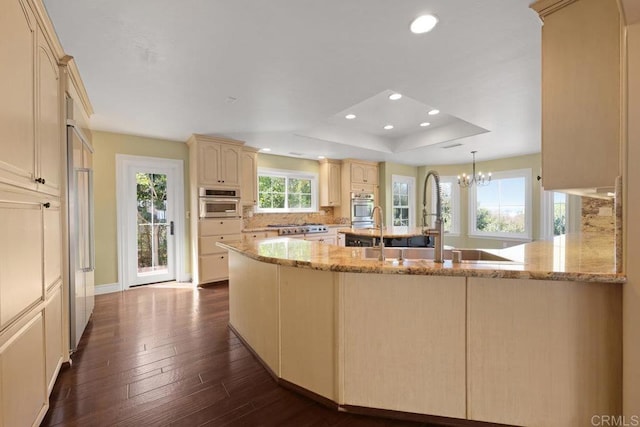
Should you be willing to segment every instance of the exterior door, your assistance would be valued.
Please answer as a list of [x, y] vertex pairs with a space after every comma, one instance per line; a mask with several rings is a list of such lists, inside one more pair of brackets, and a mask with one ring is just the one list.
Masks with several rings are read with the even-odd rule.
[[[120, 247], [123, 253], [121, 257], [122, 283], [125, 289], [132, 286], [176, 280], [176, 242], [178, 214], [176, 199], [182, 195], [182, 162], [173, 160], [142, 158], [133, 158], [133, 156], [121, 156], [130, 158], [118, 179], [123, 181], [119, 186], [124, 197], [118, 200], [120, 222], [122, 226]], [[176, 162], [180, 163], [180, 172], [176, 166]]]

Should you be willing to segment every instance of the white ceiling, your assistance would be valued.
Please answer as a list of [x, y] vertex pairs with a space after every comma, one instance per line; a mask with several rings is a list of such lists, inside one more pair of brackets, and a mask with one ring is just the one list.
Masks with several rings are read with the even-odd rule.
[[[420, 165], [469, 163], [471, 150], [478, 150], [478, 161], [540, 151], [540, 21], [529, 7], [530, 0], [271, 0], [267, 1], [249, 0], [43, 0], [66, 52], [74, 56], [95, 111], [91, 124], [94, 129], [183, 141], [193, 133], [219, 135], [245, 140], [249, 146], [272, 148], [271, 154], [302, 153], [301, 157], [357, 158]], [[440, 23], [431, 33], [416, 35], [408, 31], [410, 20], [427, 12], [438, 16]], [[427, 118], [434, 126], [409, 130], [422, 107], [440, 109], [441, 115]], [[397, 102], [385, 98], [394, 90], [405, 96]], [[357, 120], [344, 120], [345, 113], [357, 110]], [[390, 132], [381, 130], [392, 119], [396, 128]], [[453, 139], [463, 145], [447, 149]]]

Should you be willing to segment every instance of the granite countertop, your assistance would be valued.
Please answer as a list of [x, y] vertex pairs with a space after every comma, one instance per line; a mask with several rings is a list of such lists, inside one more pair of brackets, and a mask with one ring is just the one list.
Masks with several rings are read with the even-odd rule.
[[[421, 227], [391, 226], [393, 227], [383, 227], [383, 237], [388, 238], [403, 238], [423, 235]], [[345, 228], [343, 227], [336, 232], [346, 234], [362, 237], [379, 237], [380, 233], [379, 228]]]
[[363, 254], [365, 248], [353, 247], [343, 247], [316, 242], [297, 239], [281, 238], [251, 242], [223, 243], [218, 242], [217, 245], [260, 261], [294, 267], [341, 272], [388, 274], [402, 274], [527, 279], [595, 282], [616, 283], [623, 283], [627, 280], [624, 274], [615, 274], [615, 253], [613, 236], [594, 233], [583, 233], [556, 237], [552, 240], [538, 241], [500, 250], [485, 250], [514, 261], [465, 261], [455, 264], [448, 260], [441, 264], [428, 260], [405, 260], [402, 264], [395, 261], [379, 261], [375, 259], [364, 259]]

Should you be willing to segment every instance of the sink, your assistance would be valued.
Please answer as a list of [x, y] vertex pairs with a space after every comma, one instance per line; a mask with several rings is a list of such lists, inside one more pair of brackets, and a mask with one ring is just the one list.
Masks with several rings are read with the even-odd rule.
[[[389, 261], [398, 260], [401, 258], [403, 248], [395, 248], [389, 247], [391, 248], [384, 248], [385, 259]], [[377, 247], [364, 247], [363, 250], [363, 258], [368, 259], [379, 259], [380, 249]]]
[[[434, 248], [421, 248], [410, 247], [406, 248], [384, 248], [385, 258], [390, 261], [403, 259], [408, 260], [433, 260], [435, 251]], [[461, 261], [513, 261], [508, 259], [483, 250], [473, 249], [457, 249], [461, 254]], [[378, 247], [367, 247], [363, 249], [363, 258], [368, 259], [378, 259], [380, 251]], [[452, 260], [452, 250], [446, 249], [443, 252], [443, 258], [446, 260]]]

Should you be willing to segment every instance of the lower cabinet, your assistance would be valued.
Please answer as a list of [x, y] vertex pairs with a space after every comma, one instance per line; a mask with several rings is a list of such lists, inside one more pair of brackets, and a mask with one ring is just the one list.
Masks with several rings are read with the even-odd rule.
[[48, 395], [52, 391], [58, 373], [63, 361], [63, 328], [62, 313], [63, 309], [62, 286], [62, 282], [59, 282], [56, 286], [52, 288], [47, 296], [47, 300], [45, 304], [44, 315], [45, 337], [46, 369], [46, 380]]
[[199, 221], [198, 226], [198, 283], [206, 283], [224, 280], [228, 279], [229, 270], [228, 267], [228, 255], [226, 250], [217, 246], [216, 242], [239, 242], [243, 239], [241, 231], [242, 223], [242, 219], [205, 219]]
[[621, 286], [613, 284], [534, 280], [468, 278], [468, 418], [473, 420], [512, 425], [564, 427], [594, 425], [592, 416], [622, 414], [621, 392], [622, 388]]
[[459, 418], [466, 418], [466, 281], [464, 277], [417, 276], [398, 276], [382, 274], [345, 273], [341, 287], [343, 300], [339, 310], [343, 325], [344, 394], [342, 404]]
[[7, 339], [0, 347], [0, 377], [1, 381], [0, 400], [0, 424], [4, 426], [16, 426], [37, 425], [45, 415], [48, 405], [48, 396], [45, 378], [44, 320], [41, 312], [37, 312], [34, 316]]

